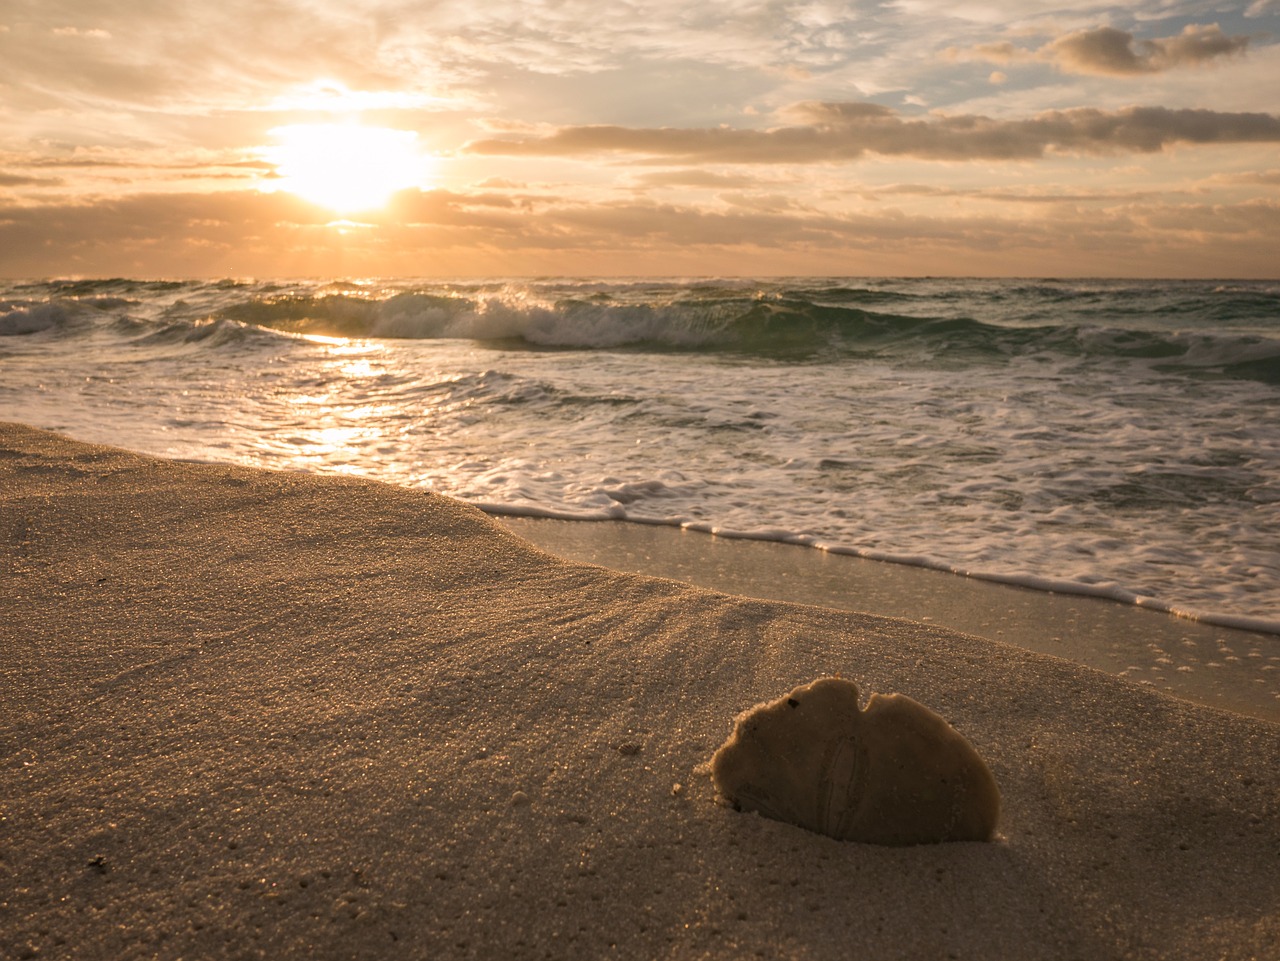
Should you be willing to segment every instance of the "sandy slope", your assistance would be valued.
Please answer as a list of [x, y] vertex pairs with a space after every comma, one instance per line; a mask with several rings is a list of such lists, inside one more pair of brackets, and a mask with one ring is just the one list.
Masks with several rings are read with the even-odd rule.
[[[1172, 700], [1080, 666], [903, 621], [750, 600], [554, 560], [455, 501], [366, 482], [164, 462], [4, 424], [0, 445], [0, 957], [597, 958], [1280, 958], [1280, 727]], [[998, 843], [889, 848], [841, 843], [719, 806], [703, 766], [741, 710], [818, 676], [839, 672], [870, 690], [908, 693], [948, 718], [985, 756], [1004, 791]]]

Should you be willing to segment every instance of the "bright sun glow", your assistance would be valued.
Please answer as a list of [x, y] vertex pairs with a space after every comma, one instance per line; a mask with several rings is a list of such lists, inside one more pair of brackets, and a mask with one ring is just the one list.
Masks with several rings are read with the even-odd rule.
[[397, 190], [422, 184], [427, 174], [427, 159], [418, 151], [415, 132], [351, 123], [292, 125], [275, 128], [270, 132], [281, 143], [264, 151], [266, 159], [274, 164], [280, 179], [271, 184], [271, 189], [287, 191], [339, 213], [350, 213], [381, 207]]

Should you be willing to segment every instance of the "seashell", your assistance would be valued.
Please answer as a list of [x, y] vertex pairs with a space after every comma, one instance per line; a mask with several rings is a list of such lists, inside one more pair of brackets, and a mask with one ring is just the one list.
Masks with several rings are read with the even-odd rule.
[[751, 811], [841, 840], [895, 845], [992, 839], [999, 816], [1000, 794], [991, 771], [972, 746], [940, 716], [907, 696], [871, 694], [865, 710], [860, 709], [858, 687], [851, 681], [827, 677], [794, 689], [787, 696], [756, 706], [738, 717], [732, 735], [712, 757], [712, 779], [719, 793], [737, 809]]

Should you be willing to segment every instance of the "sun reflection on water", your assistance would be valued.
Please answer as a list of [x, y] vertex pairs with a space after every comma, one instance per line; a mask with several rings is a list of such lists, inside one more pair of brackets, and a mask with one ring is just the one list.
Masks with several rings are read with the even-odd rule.
[[324, 346], [327, 359], [320, 367], [320, 375], [310, 391], [294, 393], [285, 400], [292, 409], [291, 430], [282, 431], [280, 440], [294, 469], [327, 471], [362, 476], [380, 473], [378, 454], [399, 446], [390, 427], [397, 419], [398, 408], [393, 404], [376, 402], [378, 380], [393, 373], [386, 365], [386, 350], [378, 343], [331, 336], [310, 335], [305, 339]]

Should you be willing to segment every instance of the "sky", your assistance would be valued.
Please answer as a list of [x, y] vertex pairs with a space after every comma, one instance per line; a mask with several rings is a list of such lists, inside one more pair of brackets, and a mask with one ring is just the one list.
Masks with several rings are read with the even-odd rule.
[[1139, 0], [1129, 3], [984, 0], [175, 0], [5, 0], [0, 6], [0, 277], [629, 276], [1077, 276], [1275, 278], [1280, 275], [1280, 0]]

